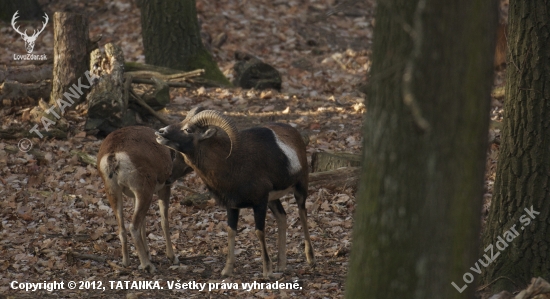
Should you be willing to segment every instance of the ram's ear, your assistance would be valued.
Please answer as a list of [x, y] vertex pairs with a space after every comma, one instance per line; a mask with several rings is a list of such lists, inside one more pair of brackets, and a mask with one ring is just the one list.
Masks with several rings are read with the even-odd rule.
[[210, 128], [205, 131], [205, 132], [200, 135], [199, 140], [204, 140], [209, 138], [215, 135], [217, 131], [217, 129], [215, 128]]

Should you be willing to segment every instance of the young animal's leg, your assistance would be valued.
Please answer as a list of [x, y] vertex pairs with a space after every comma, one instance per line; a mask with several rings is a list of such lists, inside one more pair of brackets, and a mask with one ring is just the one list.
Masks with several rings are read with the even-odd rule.
[[145, 217], [150, 206], [152, 199], [152, 192], [147, 192], [143, 191], [141, 192], [137, 192], [135, 200], [134, 212], [131, 223], [129, 228], [135, 244], [137, 253], [140, 260], [140, 264], [139, 268], [147, 271], [151, 273], [155, 272], [156, 270], [154, 266], [150, 261], [147, 253], [145, 249], [144, 241], [142, 237], [141, 231], [144, 220], [145, 222]]
[[168, 217], [168, 212], [170, 193], [170, 185], [169, 185], [162, 188], [158, 193], [159, 199], [158, 204], [161, 217], [161, 224], [166, 242], [166, 254], [168, 258], [174, 264], [179, 264], [179, 261], [177, 257], [174, 253], [170, 237]]
[[299, 210], [299, 215], [302, 227], [304, 232], [305, 244], [305, 251], [306, 257], [308, 264], [313, 265], [315, 264], [314, 251], [311, 242], [308, 228], [307, 219], [307, 210], [305, 206], [305, 201], [307, 197], [307, 187], [305, 187], [299, 183], [295, 188], [294, 196], [297, 202]]
[[106, 188], [107, 192], [106, 193], [108, 199], [111, 207], [115, 215], [118, 225], [118, 234], [121, 244], [122, 250], [122, 265], [126, 267], [129, 265], [128, 248], [127, 239], [127, 235], [124, 223], [123, 213], [122, 192], [120, 189], [114, 190]]
[[152, 259], [151, 256], [149, 249], [148, 244], [146, 233], [146, 222], [144, 218], [141, 224], [140, 231], [141, 238], [144, 245], [144, 249], [150, 261]]
[[266, 244], [265, 239], [265, 220], [267, 209], [267, 200], [262, 204], [260, 204], [253, 207], [255, 223], [256, 230], [255, 232], [260, 242], [260, 247], [263, 264], [263, 273], [264, 279], [272, 275], [272, 266], [270, 258], [268, 253]]
[[233, 273], [235, 258], [234, 252], [235, 246], [235, 238], [237, 230], [237, 226], [239, 214], [239, 209], [227, 208], [228, 226], [227, 233], [228, 231], [228, 250], [226, 264], [222, 272], [222, 276], [231, 276]]
[[273, 213], [276, 219], [278, 228], [278, 261], [277, 266], [275, 270], [277, 272], [283, 272], [286, 268], [286, 261], [287, 263], [286, 254], [286, 240], [287, 222], [287, 218], [286, 213], [279, 199], [269, 201], [268, 206]]

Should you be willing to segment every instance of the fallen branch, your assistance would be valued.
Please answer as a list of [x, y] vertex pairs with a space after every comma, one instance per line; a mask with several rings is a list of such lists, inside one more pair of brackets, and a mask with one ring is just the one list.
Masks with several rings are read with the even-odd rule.
[[144, 70], [138, 71], [127, 71], [126, 74], [130, 75], [135, 78], [139, 78], [146, 79], [153, 77], [155, 77], [166, 81], [178, 79], [182, 79], [196, 77], [204, 74], [205, 70], [203, 69], [198, 69], [193, 71], [187, 72], [182, 72], [170, 74], [163, 74], [157, 71]]
[[[190, 88], [194, 87], [190, 84], [185, 82], [166, 82], [169, 87], [182, 88], [180, 87], [186, 88]], [[136, 78], [132, 78], [132, 83], [141, 84], [145, 84], [154, 85], [157, 83], [150, 79]]]
[[171, 123], [163, 117], [160, 115], [153, 109], [138, 95], [131, 89], [130, 88], [130, 93], [137, 102], [139, 104], [144, 108], [150, 113], [158, 119], [164, 124], [166, 125], [170, 125]]

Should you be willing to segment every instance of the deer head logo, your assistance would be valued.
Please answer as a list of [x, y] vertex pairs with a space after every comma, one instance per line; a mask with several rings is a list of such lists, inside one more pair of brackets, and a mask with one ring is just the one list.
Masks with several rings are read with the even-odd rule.
[[35, 29], [31, 37], [26, 34], [26, 30], [23, 32], [19, 31], [19, 25], [16, 29], [15, 25], [15, 21], [18, 17], [19, 19], [18, 12], [17, 10], [16, 12], [13, 16], [11, 23], [12, 26], [17, 33], [19, 33], [25, 42], [25, 46], [26, 50], [29, 54], [32, 53], [34, 48], [35, 42], [38, 36], [45, 28], [47, 24], [49, 19], [47, 15], [46, 13], [44, 17], [45, 18], [45, 22], [43, 22], [43, 26], [37, 33]]

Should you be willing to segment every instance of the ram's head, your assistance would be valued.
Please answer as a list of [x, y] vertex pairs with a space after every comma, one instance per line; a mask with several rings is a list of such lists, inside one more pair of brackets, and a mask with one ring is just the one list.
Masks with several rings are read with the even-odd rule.
[[238, 130], [233, 122], [218, 111], [210, 110], [204, 110], [200, 106], [190, 111], [185, 119], [180, 123], [173, 124], [163, 128], [156, 132], [157, 142], [161, 144], [174, 149], [185, 154], [190, 154], [194, 152], [200, 142], [213, 136], [216, 135], [217, 129], [211, 126], [218, 127], [225, 131], [231, 140], [231, 149], [228, 156], [229, 157], [238, 144]]

